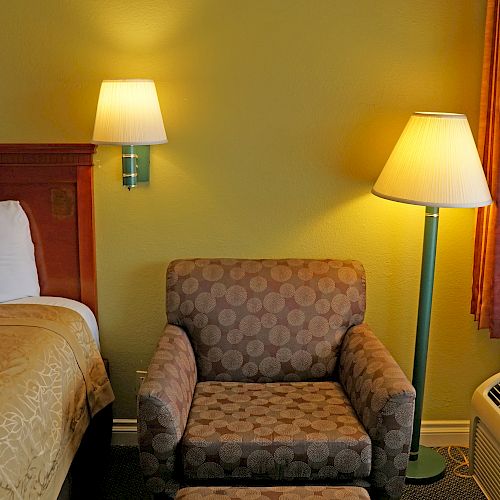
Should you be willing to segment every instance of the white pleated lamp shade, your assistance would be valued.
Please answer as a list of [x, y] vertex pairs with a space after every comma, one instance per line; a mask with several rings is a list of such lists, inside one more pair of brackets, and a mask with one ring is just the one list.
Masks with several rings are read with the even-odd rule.
[[466, 116], [462, 114], [417, 112], [412, 115], [374, 186], [371, 193], [386, 199], [412, 204], [437, 207], [477, 207], [492, 204], [491, 196], [473, 137]]
[[152, 80], [104, 80], [101, 86], [96, 115], [93, 137], [93, 144], [138, 145], [148, 145], [166, 143], [167, 139], [160, 108], [155, 85]]

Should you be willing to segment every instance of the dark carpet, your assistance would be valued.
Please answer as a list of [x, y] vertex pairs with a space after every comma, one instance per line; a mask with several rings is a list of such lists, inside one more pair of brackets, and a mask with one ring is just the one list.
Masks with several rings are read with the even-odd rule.
[[[149, 498], [143, 485], [139, 465], [138, 449], [134, 447], [118, 446], [112, 446], [111, 450], [109, 466], [106, 472], [100, 494], [94, 498], [104, 500], [141, 500]], [[441, 480], [433, 484], [420, 486], [412, 485], [406, 486], [402, 499], [407, 500], [486, 500], [484, 496], [472, 478], [457, 476], [453, 471], [462, 460], [462, 453], [467, 453], [466, 449], [453, 448], [450, 458], [447, 448], [438, 450], [445, 457], [447, 464], [446, 476]], [[457, 468], [457, 473], [467, 475], [467, 466]]]

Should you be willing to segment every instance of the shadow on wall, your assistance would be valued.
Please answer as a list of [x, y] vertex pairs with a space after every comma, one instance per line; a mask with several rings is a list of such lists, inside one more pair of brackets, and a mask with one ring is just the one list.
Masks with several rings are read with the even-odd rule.
[[[354, 180], [369, 183], [371, 189], [383, 168], [406, 123], [407, 118], [402, 118], [402, 111], [391, 113], [386, 109], [383, 110], [368, 112], [362, 116], [357, 116], [358, 120], [347, 130], [341, 147], [344, 154], [338, 168], [343, 175]], [[408, 111], [408, 117], [412, 111]]]

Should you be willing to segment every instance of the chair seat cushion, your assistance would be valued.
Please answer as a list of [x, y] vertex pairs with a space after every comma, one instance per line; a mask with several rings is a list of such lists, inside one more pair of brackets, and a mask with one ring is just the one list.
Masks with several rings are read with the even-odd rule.
[[318, 499], [339, 500], [371, 500], [366, 490], [360, 487], [344, 486], [280, 486], [277, 487], [190, 487], [179, 490], [176, 496], [176, 500], [220, 500], [224, 498], [238, 500], [314, 500]]
[[201, 382], [196, 385], [193, 401], [182, 443], [182, 454], [183, 466], [186, 477], [192, 479], [224, 479], [228, 478], [306, 480], [367, 478], [370, 474], [372, 453], [370, 438], [360, 423], [340, 385], [334, 382], [291, 382], [261, 383], [226, 382]]

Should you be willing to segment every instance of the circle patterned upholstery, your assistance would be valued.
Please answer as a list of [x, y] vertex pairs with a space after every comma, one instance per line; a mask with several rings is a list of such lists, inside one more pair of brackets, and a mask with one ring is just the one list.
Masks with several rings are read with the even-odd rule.
[[288, 500], [316, 500], [320, 499], [337, 500], [371, 500], [366, 490], [360, 487], [344, 486], [279, 486], [277, 487], [263, 487], [259, 488], [251, 487], [190, 487], [179, 490], [176, 496], [176, 500]]
[[[403, 490], [410, 442], [415, 392], [402, 370], [366, 324], [361, 324], [365, 307], [365, 280], [362, 265], [354, 261], [192, 259], [172, 262], [168, 270], [167, 297], [169, 322], [159, 342], [138, 397], [139, 440], [141, 463], [148, 491], [173, 495], [187, 478], [196, 483], [221, 479], [245, 484], [248, 478], [279, 481], [351, 484], [366, 487], [381, 497], [399, 498]], [[301, 492], [294, 492], [290, 498], [300, 498]]]
[[340, 385], [334, 382], [267, 383], [204, 382], [197, 384], [186, 429], [182, 441], [182, 457], [185, 477], [192, 479], [250, 478], [255, 479], [343, 479], [368, 478], [371, 468], [371, 441], [355, 414]]
[[168, 268], [167, 291], [167, 306], [169, 322], [183, 327], [188, 333], [194, 349], [198, 367], [198, 380], [209, 380], [259, 382], [321, 380], [330, 377], [336, 365], [339, 348], [347, 328], [362, 323], [365, 309], [365, 276], [363, 267], [359, 262], [348, 260], [247, 260], [225, 259], [174, 260]]

